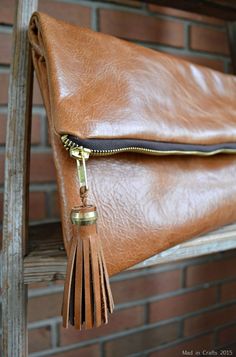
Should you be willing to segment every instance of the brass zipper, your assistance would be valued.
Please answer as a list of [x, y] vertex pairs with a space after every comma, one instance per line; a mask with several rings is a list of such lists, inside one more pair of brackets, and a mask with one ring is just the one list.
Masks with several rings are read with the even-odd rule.
[[74, 151], [75, 152], [79, 150], [80, 152], [85, 150], [88, 156], [92, 155], [93, 156], [107, 156], [111, 155], [125, 152], [129, 152], [145, 154], [161, 156], [170, 155], [184, 155], [205, 156], [210, 156], [222, 153], [232, 154], [236, 154], [236, 149], [222, 148], [206, 152], [195, 150], [190, 151], [186, 150], [166, 150], [164, 151], [145, 148], [135, 147], [127, 147], [115, 149], [103, 150], [95, 150], [82, 147], [77, 144], [68, 138], [68, 135], [62, 135], [61, 138], [63, 144], [66, 150], [70, 150], [70, 152]]
[[77, 172], [79, 180], [80, 189], [82, 188], [86, 191], [88, 191], [88, 184], [86, 166], [86, 160], [88, 160], [90, 154], [90, 150], [82, 147], [73, 147], [75, 148], [70, 148], [70, 156], [76, 160], [77, 168]]

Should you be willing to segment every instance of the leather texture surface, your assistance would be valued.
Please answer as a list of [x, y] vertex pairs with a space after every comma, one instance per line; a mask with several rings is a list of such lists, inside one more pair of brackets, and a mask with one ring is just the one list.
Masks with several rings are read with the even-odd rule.
[[34, 36], [32, 43], [36, 50], [40, 47], [40, 53], [47, 58], [47, 64], [50, 87], [51, 104], [55, 109], [53, 115], [53, 121], [57, 133], [62, 133], [75, 135], [81, 138], [124, 138], [198, 144], [214, 144], [222, 142], [236, 142], [236, 128], [235, 124], [236, 78], [230, 75], [223, 74], [164, 54], [110, 36], [67, 24], [49, 17], [43, 14], [37, 14], [33, 18], [38, 28], [38, 34]]
[[[136, 138], [186, 143], [209, 144], [236, 141], [236, 106], [235, 99], [236, 81], [234, 76], [226, 75], [131, 44], [106, 35], [96, 33], [58, 21], [44, 14], [35, 13], [32, 18], [29, 33], [33, 51], [33, 60], [48, 116], [60, 196], [64, 239], [66, 250], [72, 235], [72, 226], [70, 222], [70, 211], [72, 207], [79, 204], [79, 187], [77, 179], [75, 162], [62, 147], [60, 133], [69, 133], [85, 138]], [[109, 275], [115, 274], [155, 254], [183, 241], [230, 223], [236, 220], [236, 155], [218, 155], [211, 157], [183, 157], [179, 156], [159, 157], [131, 153], [104, 157], [91, 157], [88, 161], [89, 201], [97, 206], [99, 218], [98, 223], [99, 234], [101, 238]]]

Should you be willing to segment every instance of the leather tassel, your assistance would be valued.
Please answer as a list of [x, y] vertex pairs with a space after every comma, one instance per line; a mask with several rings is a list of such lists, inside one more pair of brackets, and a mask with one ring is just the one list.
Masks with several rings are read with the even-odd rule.
[[109, 279], [103, 253], [101, 242], [98, 235], [96, 222], [97, 218], [96, 206], [89, 205], [87, 206], [81, 206], [73, 208], [71, 212], [71, 217], [73, 234], [70, 247], [64, 291], [62, 311], [63, 319], [63, 326], [68, 328], [68, 321], [78, 329], [82, 329], [82, 325], [87, 329], [100, 326], [102, 324], [108, 322], [108, 312], [112, 313], [114, 308], [114, 304], [110, 286]]

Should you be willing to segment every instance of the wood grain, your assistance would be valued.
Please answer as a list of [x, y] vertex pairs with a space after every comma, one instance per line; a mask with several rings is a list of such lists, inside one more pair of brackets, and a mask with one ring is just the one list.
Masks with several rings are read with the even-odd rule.
[[23, 273], [23, 257], [26, 251], [28, 219], [27, 220], [28, 196], [29, 157], [32, 90], [32, 64], [29, 47], [27, 32], [28, 25], [31, 14], [37, 7], [37, 0], [18, 0], [16, 8], [15, 23], [13, 35], [13, 47], [9, 93], [6, 147], [5, 172], [4, 209], [3, 232], [2, 261], [2, 327], [3, 331], [2, 344], [2, 356], [7, 357], [24, 357], [28, 355], [27, 348], [26, 318], [27, 302], [27, 289], [24, 284]]

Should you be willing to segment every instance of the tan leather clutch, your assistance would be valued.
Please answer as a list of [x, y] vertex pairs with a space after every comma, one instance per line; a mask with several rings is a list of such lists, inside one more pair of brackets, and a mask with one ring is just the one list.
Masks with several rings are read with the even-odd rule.
[[107, 322], [108, 312], [113, 310], [113, 302], [108, 277], [178, 243], [236, 220], [236, 78], [109, 36], [62, 22], [41, 13], [35, 13], [32, 17], [29, 30], [34, 65], [44, 101], [48, 117], [61, 203], [61, 214], [65, 247], [68, 255], [68, 266], [64, 292], [63, 309], [64, 327], [69, 321], [77, 328], [98, 326], [103, 322]]

